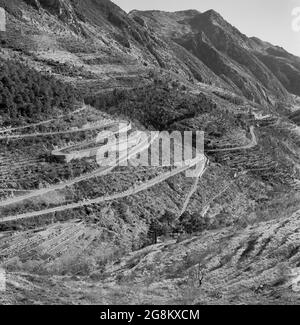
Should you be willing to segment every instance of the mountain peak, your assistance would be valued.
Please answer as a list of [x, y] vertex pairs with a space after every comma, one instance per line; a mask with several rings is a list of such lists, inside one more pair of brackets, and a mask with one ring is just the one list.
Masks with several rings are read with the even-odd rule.
[[217, 20], [224, 20], [224, 18], [216, 11], [212, 9], [211, 9], [207, 11], [206, 11], [201, 15], [204, 16], [205, 16], [212, 19]]
[[197, 10], [193, 9], [188, 9], [190, 10], [185, 10], [177, 11], [174, 13], [180, 14], [191, 15], [191, 16], [200, 14], [201, 13]]

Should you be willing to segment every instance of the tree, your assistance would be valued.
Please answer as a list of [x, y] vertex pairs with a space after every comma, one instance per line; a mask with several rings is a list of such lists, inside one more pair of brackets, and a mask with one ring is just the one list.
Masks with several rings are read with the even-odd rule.
[[39, 119], [44, 119], [45, 115], [50, 115], [54, 104], [59, 109], [71, 108], [79, 97], [71, 86], [66, 85], [49, 75], [46, 75], [29, 68], [21, 63], [4, 59], [0, 64], [0, 110], [2, 117], [3, 125], [17, 125], [23, 120], [28, 123], [36, 122]]
[[207, 217], [203, 217], [201, 214], [197, 213], [192, 213], [186, 212], [180, 217], [180, 222], [185, 232], [189, 234], [195, 233], [202, 232], [208, 228], [209, 224], [209, 218]]

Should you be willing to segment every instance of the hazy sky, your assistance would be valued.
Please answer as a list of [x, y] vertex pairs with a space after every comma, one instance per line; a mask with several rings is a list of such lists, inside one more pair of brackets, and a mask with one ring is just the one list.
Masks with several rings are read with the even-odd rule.
[[[249, 36], [256, 36], [264, 40], [283, 47], [292, 53], [300, 56], [300, 31], [297, 32], [292, 29], [292, 22], [296, 17], [292, 17], [292, 10], [297, 7], [300, 7], [300, 0], [180, 0], [153, 0], [149, 1], [143, 0], [112, 0], [127, 12], [133, 9], [146, 10], [155, 9], [159, 10], [174, 11], [188, 9], [196, 9], [203, 12], [209, 9], [213, 9], [217, 11], [227, 20], [233, 25], [237, 27], [240, 31]], [[300, 27], [300, 19], [298, 24]]]

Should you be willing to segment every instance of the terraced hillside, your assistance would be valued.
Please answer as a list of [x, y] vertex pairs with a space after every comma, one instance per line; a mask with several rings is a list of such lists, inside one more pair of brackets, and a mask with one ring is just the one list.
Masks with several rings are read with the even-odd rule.
[[[23, 236], [14, 236], [15, 246], [22, 247], [22, 241], [28, 245], [26, 249], [18, 251], [23, 261], [30, 260], [29, 256], [43, 256], [43, 269], [47, 267], [51, 270], [68, 272], [71, 268], [78, 277], [61, 276], [52, 278], [47, 275], [36, 275], [20, 273], [8, 273], [8, 293], [1, 297], [1, 303], [8, 304], [16, 303], [21, 304], [38, 302], [44, 304], [143, 304], [277, 304], [299, 304], [299, 252], [299, 212], [288, 219], [263, 223], [241, 230], [231, 228], [221, 231], [207, 232], [186, 240], [169, 241], [149, 247], [119, 259], [105, 268], [94, 264], [89, 259], [96, 245], [98, 253], [100, 247], [106, 252], [109, 248], [101, 243], [99, 230], [90, 225], [83, 231], [83, 226], [79, 224], [71, 224], [53, 227]], [[78, 259], [76, 264], [69, 259], [78, 248], [83, 260]], [[28, 262], [28, 269], [36, 270], [38, 266], [33, 262]], [[11, 265], [21, 265], [20, 260], [13, 260]], [[54, 238], [59, 238], [61, 245], [54, 244]], [[90, 277], [79, 276], [86, 272], [91, 272]], [[70, 246], [71, 237], [76, 244]], [[57, 265], [59, 259], [64, 262]], [[9, 248], [4, 251], [9, 255]], [[113, 233], [106, 235], [114, 237]]]
[[[299, 101], [295, 84], [298, 79], [295, 70], [290, 83], [284, 81], [290, 76], [284, 69], [296, 59], [272, 46], [244, 36], [213, 11], [202, 13], [195, 11], [172, 13], [134, 11], [128, 15], [108, 0], [82, 1], [69, 0], [41, 1], [0, 1], [8, 14], [7, 32], [1, 35], [0, 66], [17, 67], [0, 71], [0, 225], [0, 264], [7, 272], [7, 292], [0, 294], [0, 303], [123, 304], [151, 303], [192, 304], [299, 304], [297, 280], [299, 260], [300, 158], [299, 154], [300, 136], [298, 122]], [[150, 151], [157, 160], [161, 150], [153, 145], [160, 138], [165, 139], [174, 131], [193, 131], [194, 137], [187, 145], [197, 155], [180, 165], [138, 165], [140, 156]], [[195, 131], [204, 131], [204, 148], [196, 150]], [[116, 148], [108, 142], [105, 132], [120, 139], [118, 154], [115, 161]], [[279, 59], [283, 74], [278, 75], [272, 67]], [[121, 141], [126, 134], [131, 141]]]
[[[294, 169], [297, 158], [297, 138], [289, 138], [294, 129], [290, 123], [290, 129], [277, 117], [256, 118], [248, 113], [245, 106], [243, 119], [235, 113], [235, 104], [228, 102], [225, 112], [222, 106], [224, 100], [210, 92], [195, 95], [186, 93], [183, 102], [181, 93], [176, 89], [163, 90], [166, 86], [155, 86], [147, 91], [153, 100], [149, 109], [152, 115], [144, 116], [147, 112], [139, 110], [139, 105], [144, 108], [145, 95], [142, 90], [125, 92], [115, 107], [106, 106], [106, 114], [89, 107], [81, 108], [72, 117], [64, 116], [56, 126], [52, 123], [49, 131], [46, 124], [21, 128], [3, 136], [5, 148], [14, 150], [20, 145], [19, 156], [29, 151], [23, 142], [30, 144], [31, 150], [39, 147], [42, 138], [49, 138], [49, 145], [43, 147], [44, 157], [52, 153], [51, 147], [66, 148], [89, 148], [93, 150], [93, 130], [113, 125], [114, 116], [123, 116], [127, 119], [133, 119], [138, 126], [147, 122], [146, 126], [151, 129], [187, 130], [206, 125], [207, 136], [206, 152], [210, 162], [195, 179], [186, 178], [182, 169], [118, 167], [98, 168], [93, 155], [88, 159], [57, 162], [48, 159], [40, 165], [40, 175], [36, 169], [27, 176], [31, 178], [32, 187], [25, 189], [20, 186], [27, 183], [24, 178], [10, 176], [19, 186], [7, 190], [15, 196], [0, 201], [2, 229], [6, 231], [0, 241], [2, 265], [13, 272], [29, 272], [39, 274], [72, 274], [83, 276], [80, 281], [87, 281], [86, 276], [108, 268], [123, 254], [152, 243], [152, 222], [156, 219], [160, 226], [156, 230], [162, 239], [174, 235], [194, 236], [200, 231], [198, 240], [202, 240], [202, 231], [211, 231], [211, 236], [234, 229], [246, 232], [249, 227], [265, 220], [286, 218], [299, 209], [299, 194], [294, 184], [297, 174]], [[34, 185], [32, 175], [40, 182], [44, 175], [48, 177], [48, 185]], [[126, 110], [126, 102], [136, 102], [135, 112]], [[273, 142], [282, 142], [281, 152], [274, 150]], [[21, 174], [28, 167], [22, 163], [18, 168]], [[174, 102], [178, 103], [175, 118], [172, 109]], [[46, 167], [56, 173], [52, 179]], [[99, 256], [99, 246], [106, 247]], [[79, 219], [78, 224], [66, 220]], [[157, 111], [164, 111], [157, 120]], [[85, 127], [87, 121], [97, 121]], [[99, 100], [99, 94], [95, 99], [95, 105]], [[18, 228], [17, 234], [10, 231]], [[33, 131], [37, 128], [43, 128], [38, 132]], [[168, 289], [168, 296], [174, 296]], [[157, 105], [159, 97], [162, 105]], [[201, 296], [205, 303], [210, 302]], [[178, 258], [176, 250], [174, 258]], [[65, 173], [60, 173], [61, 167]], [[285, 213], [281, 210], [284, 205]]]

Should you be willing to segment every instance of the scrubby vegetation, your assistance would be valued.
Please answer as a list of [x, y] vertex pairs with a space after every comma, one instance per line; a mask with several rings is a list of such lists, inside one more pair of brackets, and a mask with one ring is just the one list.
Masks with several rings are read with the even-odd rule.
[[182, 92], [176, 87], [163, 82], [157, 81], [151, 86], [141, 88], [132, 90], [116, 90], [112, 93], [108, 94], [102, 94], [95, 96], [91, 96], [86, 99], [86, 102], [97, 108], [104, 110], [111, 114], [125, 116], [132, 120], [139, 122], [148, 128], [153, 128], [157, 130], [168, 130], [172, 124], [187, 119], [194, 118], [202, 114], [208, 113], [212, 113], [217, 110], [217, 105], [213, 101], [203, 94], [195, 96]]
[[74, 90], [71, 86], [64, 84], [53, 77], [49, 75], [42, 74], [19, 63], [14, 61], [2, 61], [0, 64], [0, 108], [1, 122], [4, 126], [35, 122], [38, 120], [42, 120], [47, 116], [51, 116], [57, 111], [69, 111], [78, 98]]
[[21, 10], [18, 7], [18, 1], [16, 0], [9, 0], [11, 1], [4, 0], [0, 0], [0, 7], [4, 8], [7, 12], [15, 16], [20, 17], [22, 14]]
[[105, 111], [117, 117], [121, 116], [129, 119], [142, 126], [152, 130], [184, 131], [189, 130], [200, 130], [205, 132], [205, 147], [208, 149], [214, 149], [217, 143], [229, 132], [234, 129], [248, 131], [250, 127], [248, 114], [235, 114], [227, 109], [222, 107], [204, 92], [197, 95], [193, 95], [182, 90], [180, 84], [165, 82], [161, 80], [156, 80], [151, 86], [143, 87], [137, 89], [127, 90], [116, 90], [111, 93], [104, 94], [92, 95], [86, 98], [86, 103]]

